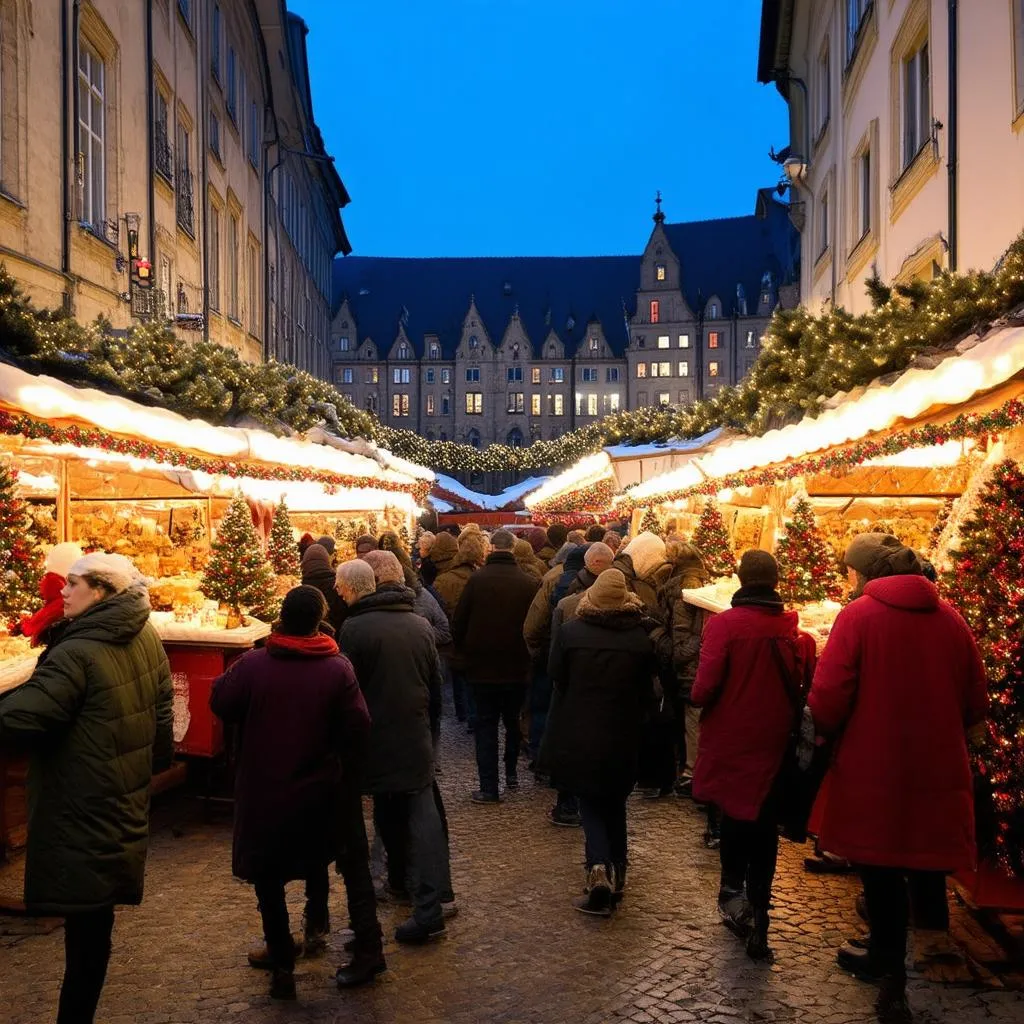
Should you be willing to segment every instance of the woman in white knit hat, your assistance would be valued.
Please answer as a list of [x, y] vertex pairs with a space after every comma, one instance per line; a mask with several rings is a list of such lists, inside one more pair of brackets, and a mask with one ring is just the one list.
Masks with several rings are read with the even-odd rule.
[[149, 787], [152, 773], [170, 765], [172, 750], [172, 692], [169, 666], [160, 640], [149, 621], [150, 607], [144, 580], [124, 556], [95, 553], [79, 558], [67, 568], [67, 581], [61, 593], [64, 618], [49, 629], [47, 646], [31, 679], [0, 700], [0, 745], [29, 751], [29, 825], [24, 898], [29, 913], [65, 917], [66, 963], [58, 1021], [92, 1022], [101, 993], [110, 956], [115, 905], [141, 903], [149, 827]]

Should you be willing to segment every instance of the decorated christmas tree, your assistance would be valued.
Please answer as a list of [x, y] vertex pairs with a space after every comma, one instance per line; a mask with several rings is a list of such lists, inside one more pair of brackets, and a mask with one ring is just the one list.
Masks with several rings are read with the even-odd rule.
[[791, 518], [785, 524], [786, 533], [777, 543], [775, 554], [779, 568], [779, 593], [787, 604], [814, 602], [826, 600], [839, 601], [842, 596], [842, 577], [835, 557], [817, 525], [812, 507], [806, 498], [801, 497], [794, 506]]
[[4, 463], [0, 463], [0, 625], [8, 629], [22, 617], [35, 611], [41, 603], [38, 587], [42, 572], [41, 553], [37, 545], [30, 514], [26, 503], [15, 495], [16, 474]]
[[273, 570], [280, 576], [299, 576], [301, 572], [299, 556], [285, 502], [283, 498], [275, 508], [267, 552], [267, 557]]
[[722, 577], [732, 575], [736, 570], [736, 560], [730, 538], [716, 500], [712, 497], [707, 497], [698, 524], [693, 536], [693, 544], [701, 552], [711, 577]]
[[640, 532], [646, 531], [656, 534], [660, 534], [660, 524], [658, 518], [655, 513], [653, 507], [649, 507], [645, 512], [640, 523]]
[[206, 566], [201, 588], [208, 597], [226, 604], [233, 612], [240, 614], [243, 606], [253, 611], [263, 610], [273, 603], [276, 582], [273, 571], [263, 554], [253, 524], [248, 505], [241, 494], [237, 493], [220, 525]]
[[965, 618], [976, 637], [984, 663], [991, 701], [988, 742], [975, 754], [975, 767], [992, 796], [990, 809], [978, 806], [979, 825], [991, 818], [991, 837], [982, 836], [983, 853], [988, 837], [1000, 861], [1016, 875], [1024, 879], [1024, 579], [1020, 570], [1024, 557], [1024, 469], [1010, 459], [997, 466], [972, 515], [961, 525], [959, 547], [951, 551], [952, 568], [941, 577], [944, 591]]

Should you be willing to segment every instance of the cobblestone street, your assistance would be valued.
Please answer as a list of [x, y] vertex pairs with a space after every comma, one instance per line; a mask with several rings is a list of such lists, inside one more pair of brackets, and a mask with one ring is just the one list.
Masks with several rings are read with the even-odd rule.
[[[803, 850], [783, 844], [773, 929], [776, 962], [772, 967], [753, 965], [714, 914], [718, 855], [701, 846], [702, 817], [688, 800], [630, 802], [631, 870], [625, 902], [612, 921], [584, 918], [569, 906], [581, 886], [582, 832], [552, 827], [544, 818], [552, 800], [524, 774], [523, 789], [496, 807], [477, 807], [468, 800], [475, 780], [470, 739], [448, 718], [442, 782], [450, 817], [454, 879], [461, 909], [444, 940], [425, 948], [387, 947], [389, 970], [375, 986], [340, 994], [332, 982], [346, 933], [335, 933], [327, 958], [298, 964], [299, 1003], [273, 1006], [266, 995], [267, 976], [246, 966], [245, 953], [260, 935], [253, 891], [230, 875], [230, 822], [220, 811], [205, 823], [198, 802], [182, 795], [166, 797], [156, 812], [144, 904], [118, 911], [111, 967], [97, 1020], [109, 1024], [242, 1021], [451, 1022], [665, 1022], [800, 1021], [838, 1024], [872, 1020], [873, 989], [846, 976], [834, 964], [834, 949], [857, 928], [853, 879], [811, 876], [802, 871]], [[8, 1024], [36, 1024], [53, 1019], [62, 968], [62, 929], [0, 918], [0, 1019]], [[1024, 995], [996, 987], [942, 986], [915, 976], [909, 995], [920, 1022], [1019, 1021], [1024, 1018]], [[331, 910], [336, 927], [346, 922], [343, 885], [335, 878]], [[404, 916], [402, 908], [381, 907], [386, 937]], [[301, 886], [292, 886], [293, 921], [299, 925]]]

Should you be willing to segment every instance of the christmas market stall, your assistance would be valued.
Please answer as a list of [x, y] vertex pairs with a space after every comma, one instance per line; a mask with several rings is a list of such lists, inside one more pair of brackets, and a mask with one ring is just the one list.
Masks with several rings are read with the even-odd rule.
[[[210, 685], [230, 661], [266, 636], [280, 596], [300, 579], [296, 540], [303, 530], [337, 537], [339, 549], [371, 525], [409, 532], [434, 476], [369, 444], [310, 433], [303, 437], [278, 437], [262, 430], [215, 426], [94, 390], [0, 365], [0, 612], [6, 632], [0, 636], [0, 694], [30, 677], [39, 650], [12, 628], [37, 609], [44, 559], [55, 546], [74, 541], [82, 550], [103, 550], [127, 555], [150, 581], [152, 620], [169, 653], [175, 688], [175, 742], [180, 754], [213, 757], [223, 749], [223, 733], [208, 707]], [[11, 839], [11, 798], [0, 791], [0, 847]], [[9, 764], [0, 785], [18, 770]]]
[[751, 547], [774, 551], [781, 567], [780, 593], [800, 611], [801, 623], [823, 645], [845, 597], [840, 559], [852, 536], [869, 531], [892, 533], [933, 563], [945, 596], [960, 610], [974, 631], [986, 663], [993, 707], [988, 745], [974, 755], [979, 785], [979, 836], [985, 856], [980, 871], [962, 881], [978, 906], [1024, 907], [1024, 583], [1020, 574], [1024, 545], [1024, 328], [1004, 325], [985, 336], [968, 338], [943, 358], [931, 358], [901, 374], [829, 400], [821, 414], [764, 434], [719, 442], [678, 469], [628, 488], [613, 503], [622, 514], [693, 525], [682, 531], [702, 549], [717, 580], [708, 587], [684, 593], [685, 600], [716, 613], [727, 607], [739, 581], [731, 574], [736, 556]]

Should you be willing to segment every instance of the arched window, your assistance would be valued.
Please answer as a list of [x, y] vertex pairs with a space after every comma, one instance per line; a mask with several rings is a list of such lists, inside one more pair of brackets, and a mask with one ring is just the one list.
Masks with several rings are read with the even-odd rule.
[[518, 428], [514, 428], [508, 433], [506, 442], [509, 447], [518, 448], [523, 447], [524, 440], [522, 432]]
[[473, 427], [467, 434], [467, 443], [478, 450], [481, 446], [481, 439], [479, 431]]
[[479, 347], [479, 339], [474, 335], [469, 337], [469, 347], [474, 350]]
[[408, 346], [404, 343], [399, 346], [398, 354], [398, 358], [403, 360], [408, 358], [409, 353]]

